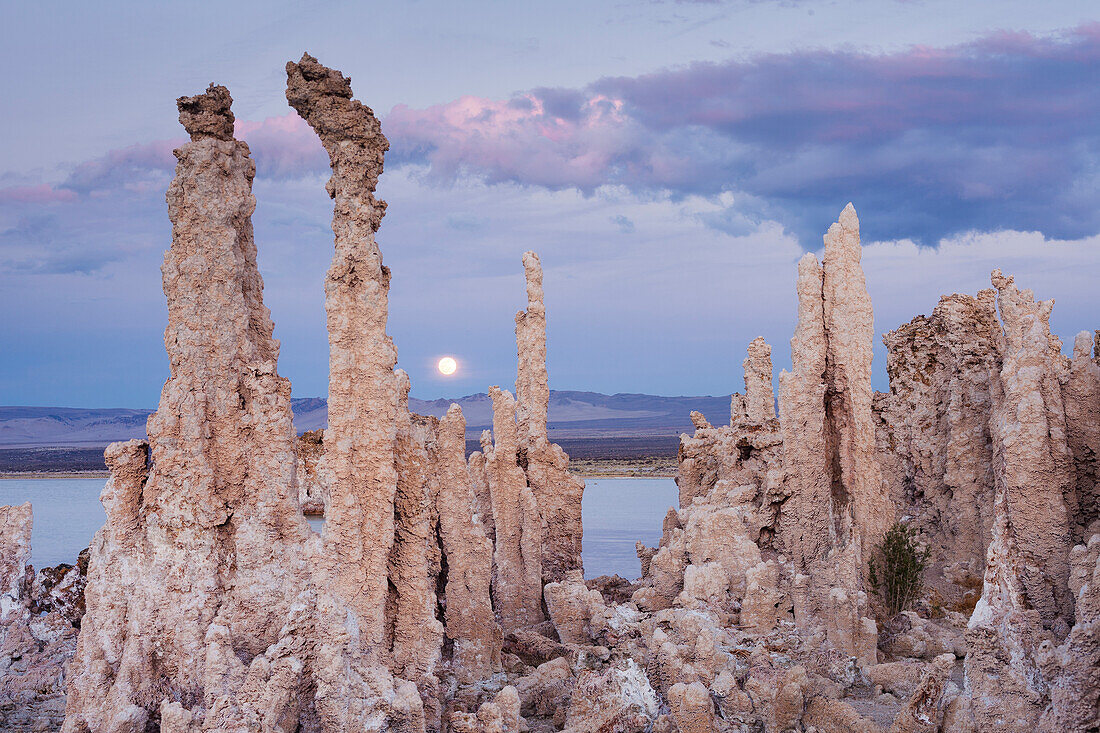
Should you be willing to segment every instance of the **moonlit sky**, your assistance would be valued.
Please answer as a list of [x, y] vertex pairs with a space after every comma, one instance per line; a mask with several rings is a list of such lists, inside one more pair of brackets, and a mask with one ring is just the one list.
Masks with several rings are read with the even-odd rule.
[[[312, 133], [284, 102], [285, 63], [307, 51], [350, 76], [356, 95], [379, 114], [392, 145], [378, 193], [390, 206], [377, 239], [393, 272], [389, 328], [418, 398], [451, 397], [515, 383], [514, 313], [525, 305], [520, 254], [538, 250], [545, 270], [551, 382], [553, 388], [664, 394], [725, 394], [742, 389], [741, 361], [749, 340], [761, 334], [773, 345], [776, 370], [787, 365], [795, 312], [795, 263], [804, 251], [820, 251], [822, 233], [851, 199], [864, 226], [864, 262], [879, 334], [933, 309], [940, 294], [989, 287], [989, 271], [998, 266], [1043, 298], [1056, 297], [1052, 327], [1069, 344], [1077, 331], [1099, 327], [1100, 288], [1100, 11], [1093, 2], [891, 0], [652, 2], [453, 2], [17, 3], [2, 0], [0, 96], [0, 404], [154, 407], [168, 369], [162, 341], [166, 314], [158, 269], [171, 235], [163, 196], [175, 164], [170, 150], [183, 141], [174, 99], [222, 82], [232, 92], [239, 131], [257, 159], [255, 230], [266, 295], [282, 346], [280, 368], [300, 397], [325, 395], [328, 355], [321, 283], [332, 252], [327, 159]], [[886, 389], [884, 350], [876, 343], [875, 386]], [[459, 372], [446, 378], [435, 367], [444, 354], [458, 358]]]

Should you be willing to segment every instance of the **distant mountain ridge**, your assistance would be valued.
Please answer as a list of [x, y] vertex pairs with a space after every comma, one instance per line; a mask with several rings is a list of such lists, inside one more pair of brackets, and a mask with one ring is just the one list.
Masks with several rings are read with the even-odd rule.
[[[667, 397], [643, 394], [605, 394], [593, 392], [551, 390], [549, 411], [549, 431], [552, 438], [610, 437], [675, 435], [692, 430], [689, 414], [693, 410], [700, 411], [717, 425], [728, 421], [730, 397], [692, 396]], [[97, 409], [45, 407], [0, 406], [0, 447], [17, 448], [76, 446], [101, 446], [111, 442], [145, 437], [146, 420], [153, 410], [110, 408]], [[468, 436], [475, 437], [484, 429], [491, 428], [492, 418], [491, 402], [487, 394], [479, 393], [455, 399], [420, 400], [410, 397], [410, 408], [414, 413], [441, 417], [454, 401], [460, 405], [466, 418]], [[299, 433], [324, 427], [327, 423], [327, 401], [323, 398], [298, 398], [292, 400], [295, 426]]]

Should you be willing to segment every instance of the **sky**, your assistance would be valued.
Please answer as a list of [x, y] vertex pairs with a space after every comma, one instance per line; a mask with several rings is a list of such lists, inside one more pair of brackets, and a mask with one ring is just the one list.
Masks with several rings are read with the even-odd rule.
[[[1100, 10], [1094, 2], [887, 0], [787, 0], [480, 2], [17, 3], [1, 0], [0, 56], [7, 71], [0, 80], [0, 404], [96, 407], [153, 407], [169, 370], [162, 342], [166, 315], [159, 268], [172, 234], [163, 197], [183, 140], [174, 98], [201, 92], [212, 81], [230, 87], [238, 126], [257, 163], [255, 231], [266, 296], [282, 347], [279, 367], [299, 398], [326, 394], [328, 354], [322, 283], [333, 250], [327, 160], [314, 135], [285, 103], [285, 65], [307, 51], [350, 77], [357, 97], [376, 111], [391, 145], [377, 195], [390, 205], [377, 238], [392, 275], [389, 328], [417, 398], [455, 397], [515, 383], [514, 313], [525, 306], [521, 253], [539, 252], [545, 273], [551, 387], [558, 389], [716, 396], [743, 389], [741, 359], [754, 336], [771, 342], [776, 370], [788, 365], [795, 317], [795, 263], [806, 250], [820, 254], [824, 231], [850, 200], [862, 219], [864, 265], [879, 335], [933, 309], [940, 295], [989, 288], [989, 272], [999, 267], [1041, 298], [1056, 298], [1052, 327], [1070, 345], [1077, 331], [1096, 329], [1100, 294]], [[886, 390], [885, 352], [876, 340], [873, 384]], [[434, 367], [443, 354], [457, 358], [458, 373], [444, 378]]]

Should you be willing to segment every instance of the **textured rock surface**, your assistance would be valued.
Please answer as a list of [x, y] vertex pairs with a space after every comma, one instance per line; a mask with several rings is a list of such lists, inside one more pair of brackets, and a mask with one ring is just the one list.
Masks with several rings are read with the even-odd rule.
[[[193, 140], [176, 151], [179, 164], [167, 197], [174, 238], [162, 268], [169, 315], [165, 338], [171, 369], [157, 412], [148, 420], [149, 445], [135, 441], [109, 447], [106, 457], [112, 475], [101, 497], [109, 518], [92, 545], [86, 613], [70, 680], [66, 730], [117, 730], [124, 720], [139, 728], [157, 719], [162, 699], [199, 711], [248, 686], [259, 699], [296, 682], [288, 679], [243, 679], [245, 663], [276, 649], [306, 583], [308, 532], [297, 511], [289, 383], [275, 372], [278, 347], [263, 300], [250, 219], [255, 204], [250, 188], [255, 169], [245, 144], [225, 137], [212, 117], [218, 113], [231, 126], [226, 90], [212, 86], [204, 96], [180, 99], [181, 119]], [[222, 709], [225, 719], [247, 715], [252, 700], [234, 699]], [[280, 714], [305, 702], [262, 700]], [[282, 654], [280, 669], [300, 668], [301, 660]]]
[[[0, 506], [0, 662], [0, 727], [6, 731], [58, 730], [65, 715], [65, 665], [72, 656], [76, 645], [77, 631], [72, 620], [78, 599], [66, 593], [47, 594], [35, 577], [29, 564], [33, 518], [30, 503], [19, 506]], [[72, 584], [71, 570], [79, 574], [78, 568], [62, 566], [41, 571], [47, 576], [58, 576]]]
[[[112, 474], [101, 496], [109, 519], [92, 546], [85, 614], [69, 687], [66, 731], [130, 730], [156, 725], [175, 730], [227, 730], [256, 725], [335, 730], [388, 720], [420, 729], [424, 715], [415, 686], [391, 679], [389, 670], [373, 661], [390, 646], [367, 646], [363, 637], [384, 614], [384, 598], [361, 617], [360, 589], [350, 589], [331, 542], [324, 549], [299, 514], [289, 383], [275, 373], [278, 347], [262, 297], [249, 218], [255, 203], [249, 190], [254, 169], [245, 144], [200, 133], [203, 128], [190, 129], [194, 140], [176, 152], [180, 162], [168, 198], [174, 238], [163, 268], [170, 320], [165, 339], [172, 369], [157, 412], [149, 420], [149, 445], [136, 441], [110, 446], [105, 457]], [[181, 111], [213, 105], [181, 99]], [[228, 95], [212, 88], [213, 103]]]
[[892, 503], [883, 491], [880, 469], [875, 457], [875, 429], [871, 411], [872, 403], [871, 373], [873, 330], [873, 314], [862, 268], [858, 218], [852, 205], [848, 204], [826, 235], [823, 262], [823, 311], [827, 350], [825, 373], [826, 441], [835, 462], [831, 473], [834, 485], [833, 493], [849, 505], [862, 545], [868, 549], [878, 543], [895, 518]]
[[547, 428], [549, 389], [546, 361], [546, 313], [543, 296], [541, 263], [535, 252], [527, 252], [522, 256], [526, 281], [527, 309], [516, 314], [516, 332], [518, 363], [516, 386], [516, 413], [520, 458], [545, 528], [541, 552], [544, 582], [561, 581], [569, 571], [582, 569], [581, 551], [582, 533], [581, 511], [584, 482], [569, 473], [567, 456], [558, 445], [549, 442]]
[[33, 520], [31, 503], [27, 502], [20, 506], [0, 506], [0, 624], [6, 624], [22, 616], [25, 611], [23, 601], [31, 549], [30, 543]]
[[453, 670], [460, 684], [469, 684], [492, 675], [501, 670], [501, 632], [494, 619], [490, 596], [493, 562], [493, 545], [484, 530], [465, 459], [465, 421], [458, 405], [452, 405], [439, 423], [431, 458], [437, 490], [435, 497], [442, 551], [447, 567], [445, 591], [446, 605], [445, 615], [446, 635], [453, 643]]
[[[930, 317], [920, 316], [884, 337], [891, 390], [876, 401], [876, 416], [879, 420], [879, 460], [887, 469], [886, 478], [895, 502], [908, 508], [915, 521], [911, 523], [934, 556], [927, 583], [934, 585], [945, 564], [954, 563], [967, 572], [957, 575], [960, 580], [980, 577], [993, 523], [993, 449], [989, 430], [992, 413], [991, 381], [1000, 370], [1000, 356], [997, 345], [1002, 330], [996, 317], [993, 290], [982, 290], [976, 298], [964, 295], [943, 296]], [[967, 589], [957, 588], [955, 596]]]
[[790, 549], [797, 567], [804, 573], [817, 560], [823, 558], [835, 541], [835, 509], [832, 494], [832, 472], [826, 447], [825, 370], [827, 355], [822, 289], [823, 272], [815, 257], [808, 253], [799, 261], [797, 275], [798, 317], [796, 329], [791, 341], [792, 371], [779, 374], [780, 394], [779, 402], [784, 444], [784, 463], [798, 490], [791, 493], [788, 510], [794, 531], [790, 532]]
[[1100, 463], [1100, 366], [1097, 361], [1096, 334], [1085, 331], [1078, 334], [1074, 340], [1073, 357], [1061, 377], [1068, 445], [1074, 460], [1076, 514], [1071, 518], [1075, 541], [1085, 542], [1089, 539], [1087, 531], [1091, 524], [1100, 518]]
[[324, 515], [327, 496], [321, 474], [323, 470], [322, 458], [324, 434], [323, 430], [306, 431], [298, 437], [295, 446], [297, 457], [297, 478], [299, 494], [299, 504], [304, 515]]
[[514, 399], [511, 394], [494, 386], [489, 389], [494, 413], [493, 444], [485, 447], [485, 471], [491, 496], [495, 530], [493, 600], [504, 632], [532, 626], [544, 620], [542, 609], [542, 553], [544, 530], [535, 499], [519, 461]]
[[325, 302], [330, 346], [328, 408], [324, 463], [332, 478], [324, 534], [326, 555], [335, 559], [332, 569], [339, 592], [361, 616], [360, 633], [364, 649], [382, 650], [385, 636], [384, 610], [387, 591], [387, 562], [394, 535], [393, 517], [397, 478], [394, 452], [397, 434], [399, 387], [394, 369], [398, 355], [387, 332], [389, 273], [374, 237], [386, 209], [374, 195], [388, 143], [372, 110], [352, 98], [351, 81], [305, 54], [298, 64], [287, 63], [287, 101], [317, 133], [329, 156], [333, 174], [325, 187], [334, 202], [335, 253], [325, 280]]
[[1049, 704], [1050, 681], [1037, 660], [1040, 648], [1062, 641], [1075, 617], [1070, 584], [1071, 519], [1076, 508], [1072, 455], [1066, 441], [1066, 423], [1059, 377], [1063, 365], [1059, 341], [1050, 334], [1049, 317], [1053, 301], [1036, 302], [1031, 292], [1017, 289], [1012, 278], [993, 271], [1004, 335], [998, 342], [1002, 366], [992, 383], [993, 410], [989, 429], [993, 440], [995, 489], [993, 534], [988, 548], [983, 593], [968, 623], [966, 668], [971, 715], [979, 728], [1016, 731], [1032, 730]]
[[993, 388], [994, 411], [991, 423], [995, 454], [998, 507], [1005, 511], [1005, 520], [1021, 565], [1015, 569], [1029, 606], [1037, 610], [1046, 629], [1073, 620], [1073, 601], [1068, 587], [1069, 553], [1073, 543], [1069, 530], [1076, 508], [1072, 457], [1066, 439], [1066, 423], [1058, 377], [1062, 363], [1059, 340], [1050, 334], [1049, 317], [1054, 301], [1036, 303], [1030, 291], [1018, 291], [1012, 278], [993, 273], [1004, 332], [1001, 373]]
[[1040, 650], [1039, 663], [1044, 675], [1050, 682], [1051, 706], [1044, 711], [1038, 728], [1046, 732], [1089, 730], [1100, 729], [1100, 525], [1093, 524], [1091, 528], [1095, 531], [1087, 545], [1076, 545], [1071, 556], [1071, 573], [1069, 582], [1076, 604], [1076, 622], [1064, 643], [1057, 647], [1048, 644]]

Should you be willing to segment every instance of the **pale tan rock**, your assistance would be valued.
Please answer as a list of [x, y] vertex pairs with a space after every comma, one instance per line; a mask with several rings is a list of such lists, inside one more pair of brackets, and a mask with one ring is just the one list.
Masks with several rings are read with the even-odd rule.
[[329, 343], [328, 423], [323, 460], [332, 477], [323, 537], [337, 591], [358, 614], [363, 649], [383, 658], [388, 559], [394, 536], [393, 509], [397, 480], [394, 454], [397, 431], [399, 388], [395, 372], [396, 351], [386, 331], [390, 271], [384, 267], [375, 237], [386, 206], [374, 196], [388, 143], [372, 110], [352, 98], [350, 82], [306, 53], [298, 63], [287, 62], [287, 101], [317, 133], [329, 155], [333, 173], [325, 189], [334, 200], [335, 254], [325, 280]]
[[589, 590], [583, 581], [583, 571], [570, 571], [562, 582], [548, 583], [543, 589], [547, 610], [562, 643], [567, 644], [591, 644], [595, 639], [593, 628], [593, 619], [602, 617], [607, 612], [602, 595], [596, 591]]
[[517, 366], [516, 396], [518, 432], [523, 443], [536, 443], [547, 438], [548, 407], [550, 395], [546, 365], [547, 350], [546, 343], [546, 316], [541, 263], [536, 253], [528, 250], [522, 257], [525, 272], [527, 309], [516, 314]]
[[755, 724], [757, 719], [753, 712], [753, 702], [749, 695], [739, 686], [736, 678], [729, 669], [724, 669], [717, 675], [710, 688], [716, 699], [718, 707], [722, 714], [722, 719], [732, 724], [747, 726]]
[[714, 708], [708, 689], [699, 682], [694, 682], [689, 685], [678, 683], [669, 689], [668, 696], [672, 717], [677, 729], [680, 733], [717, 733]]
[[1075, 490], [1072, 457], [1066, 441], [1066, 424], [1058, 376], [1061, 366], [1060, 343], [1049, 332], [1049, 317], [1053, 301], [1036, 303], [1030, 291], [1019, 291], [1012, 280], [996, 270], [993, 274], [1004, 330], [1001, 372], [993, 387], [994, 410], [991, 427], [995, 450], [997, 506], [1004, 510], [1007, 536], [1013, 539], [1019, 564], [1011, 570], [1018, 577], [1029, 606], [1037, 610], [1045, 628], [1052, 628], [1058, 620], [1066, 624], [1074, 611], [1068, 587], [1071, 509], [1065, 501]]
[[655, 693], [642, 669], [632, 659], [608, 669], [602, 675], [587, 669], [581, 673], [573, 690], [566, 716], [565, 731], [576, 733], [595, 731], [611, 733], [641, 733], [649, 729], [657, 716], [659, 702]]
[[415, 683], [424, 702], [428, 721], [437, 728], [439, 716], [436, 670], [441, 658], [443, 626], [436, 617], [435, 579], [429, 569], [435, 564], [433, 553], [437, 547], [433, 469], [428, 446], [436, 441], [434, 419], [411, 415], [408, 410], [409, 378], [403, 370], [397, 370], [400, 397], [395, 448], [398, 480], [394, 504], [395, 536], [388, 570], [390, 597], [387, 607], [387, 628], [392, 628], [393, 674]]
[[1037, 730], [1052, 733], [1059, 731], [1086, 731], [1100, 726], [1100, 525], [1094, 523], [1091, 528], [1095, 531], [1087, 545], [1078, 545], [1072, 550], [1069, 586], [1075, 599], [1076, 621], [1065, 642], [1056, 647], [1047, 642], [1039, 651], [1039, 664], [1045, 677], [1050, 683], [1051, 704], [1043, 713]]
[[297, 460], [297, 478], [299, 494], [299, 502], [303, 515], [325, 515], [325, 504], [328, 498], [322, 474], [323, 470], [322, 459], [324, 451], [324, 430], [315, 430], [306, 432], [299, 436], [295, 444]]
[[835, 731], [843, 731], [847, 733], [881, 733], [883, 729], [873, 721], [860, 715], [852, 706], [842, 701], [820, 696], [811, 699], [808, 703], [802, 721], [807, 731], [818, 731], [822, 733], [831, 733]]
[[[751, 422], [761, 423], [776, 418], [774, 396], [772, 386], [773, 373], [771, 355], [771, 347], [759, 336], [751, 342], [748, 348], [748, 354], [743, 364], [746, 393], [744, 399], [744, 418]], [[731, 426], [738, 421], [734, 414], [741, 411], [731, 408]]]
[[850, 202], [824, 237], [823, 278], [823, 310], [827, 349], [825, 370], [827, 426], [826, 440], [834, 449], [845, 501], [850, 506], [855, 528], [865, 548], [873, 548], [893, 522], [895, 508], [884, 490], [879, 467], [875, 457], [875, 430], [872, 412], [871, 364], [872, 360], [873, 314], [862, 268], [858, 218]]
[[872, 684], [900, 697], [909, 697], [916, 691], [921, 681], [925, 665], [920, 662], [907, 660], [895, 662], [886, 662], [869, 666], [866, 670], [866, 676]]
[[0, 506], [0, 624], [7, 624], [23, 618], [27, 611], [24, 595], [24, 590], [28, 580], [27, 572], [31, 551], [31, 534], [33, 522], [32, 509], [30, 501], [18, 506]]
[[1076, 482], [1074, 502], [1077, 508], [1071, 520], [1075, 541], [1088, 542], [1087, 528], [1100, 517], [1100, 405], [1100, 368], [1094, 355], [1096, 351], [1095, 335], [1083, 330], [1075, 338], [1072, 358], [1061, 376], [1062, 398], [1065, 411], [1067, 443], [1073, 457]]
[[788, 617], [791, 609], [791, 603], [780, 590], [779, 566], [775, 560], [761, 561], [745, 572], [745, 590], [740, 615], [741, 626], [749, 631], [760, 634], [765, 634], [773, 630], [781, 619]]
[[935, 658], [925, 669], [918, 687], [900, 713], [896, 716], [890, 729], [891, 733], [937, 733], [941, 728], [947, 701], [945, 696], [948, 676], [955, 663], [954, 654], [945, 654]]
[[826, 446], [825, 373], [827, 354], [823, 298], [823, 271], [812, 253], [806, 253], [797, 266], [798, 324], [791, 340], [792, 371], [779, 374], [780, 394], [779, 404], [783, 436], [784, 462], [795, 486], [785, 511], [794, 530], [787, 533], [790, 537], [788, 543], [799, 572], [804, 572], [827, 553], [835, 541], [832, 471]]
[[493, 599], [504, 632], [527, 628], [544, 620], [542, 609], [542, 553], [544, 531], [536, 501], [518, 461], [517, 430], [515, 420], [515, 403], [511, 394], [494, 386], [490, 390], [494, 413], [493, 444], [485, 447], [485, 471], [491, 495], [495, 532]]
[[570, 664], [565, 658], [556, 658], [540, 665], [530, 674], [517, 680], [515, 686], [522, 703], [521, 711], [525, 716], [536, 715], [543, 717], [553, 717], [562, 706], [563, 701], [567, 701], [572, 690], [573, 682]]
[[[1001, 331], [995, 312], [994, 290], [981, 290], [977, 297], [958, 295], [943, 296], [930, 317], [920, 316], [884, 336], [891, 391], [876, 403], [880, 436], [880, 463], [894, 462], [887, 477], [895, 502], [908, 504], [912, 495], [919, 500], [907, 510], [914, 520], [909, 525], [920, 532], [923, 543], [932, 551], [932, 563], [961, 562], [981, 573], [993, 523], [993, 453], [989, 424], [992, 408], [990, 381], [1001, 368], [997, 344]], [[933, 570], [927, 579], [930, 585], [937, 584]]]
[[1026, 592], [1019, 576], [1020, 559], [1010, 533], [1004, 491], [998, 486], [996, 515], [988, 553], [983, 593], [968, 623], [965, 665], [967, 694], [970, 699], [970, 714], [977, 729], [1021, 733], [1034, 730], [1043, 709], [1046, 686], [1035, 657], [1041, 642], [1046, 635], [1039, 612], [1030, 607], [1026, 599]]
[[545, 528], [541, 553], [543, 569], [543, 582], [561, 581], [571, 571], [583, 569], [581, 556], [582, 538], [581, 510], [584, 482], [568, 472], [568, 457], [559, 446], [549, 442], [547, 428], [548, 403], [550, 394], [546, 364], [546, 314], [543, 292], [541, 263], [536, 253], [530, 251], [523, 254], [526, 283], [527, 309], [518, 313], [515, 318], [517, 347], [516, 414], [521, 462]]
[[961, 632], [947, 626], [922, 618], [914, 611], [904, 611], [887, 622], [879, 636], [879, 647], [882, 651], [895, 657], [918, 658], [930, 660], [943, 654], [948, 653], [961, 657], [965, 656], [965, 642]]
[[516, 688], [506, 685], [496, 696], [493, 701], [482, 704], [476, 714], [466, 713], [452, 713], [450, 720], [450, 730], [454, 733], [520, 733], [522, 722], [520, 715], [520, 701]]
[[32, 614], [40, 614], [56, 612], [71, 625], [78, 628], [85, 611], [84, 592], [87, 581], [87, 570], [90, 552], [87, 548], [79, 553], [75, 565], [64, 563], [54, 567], [43, 568], [36, 573], [29, 591], [29, 609]]
[[[181, 122], [200, 121], [189, 129], [193, 140], [176, 151], [179, 166], [167, 196], [174, 237], [162, 269], [169, 316], [165, 337], [171, 368], [158, 411], [148, 420], [149, 446], [134, 441], [109, 447], [106, 457], [113, 474], [102, 495], [109, 519], [93, 543], [82, 633], [71, 671], [66, 730], [111, 730], [119, 716], [139, 724], [157, 709], [166, 690], [191, 690], [189, 706], [203, 707], [217, 700], [212, 681], [229, 673], [227, 659], [252, 659], [278, 643], [290, 608], [305, 589], [310, 571], [305, 551], [310, 532], [299, 515], [294, 472], [290, 385], [275, 372], [278, 347], [263, 299], [250, 218], [255, 203], [250, 188], [255, 169], [245, 144], [203, 131], [231, 126], [228, 91], [212, 86], [204, 96], [180, 99]], [[208, 655], [208, 631], [220, 628], [230, 653], [214, 659]], [[225, 125], [213, 124], [220, 114]]]
[[55, 730], [61, 726], [65, 707], [65, 665], [74, 653], [77, 633], [72, 620], [62, 613], [67, 610], [62, 599], [53, 607], [47, 608], [49, 599], [35, 598], [36, 578], [29, 563], [33, 520], [31, 505], [27, 503], [20, 506], [0, 506], [0, 729], [13, 732]]
[[803, 715], [805, 704], [805, 695], [809, 682], [804, 668], [797, 666], [785, 670], [780, 668], [767, 666], [753, 666], [745, 683], [745, 690], [752, 699], [755, 713], [759, 716], [765, 731], [783, 731], [797, 728]]
[[[202, 127], [190, 130], [193, 140], [176, 152], [180, 162], [168, 198], [174, 238], [163, 267], [169, 319], [165, 340], [172, 369], [157, 412], [148, 421], [149, 444], [134, 441], [110, 446], [105, 456], [112, 475], [101, 496], [108, 518], [92, 546], [82, 632], [71, 670], [65, 731], [141, 730], [156, 718], [166, 697], [180, 706], [165, 708], [171, 726], [196, 730], [293, 729], [302, 721], [307, 729], [342, 730], [381, 724], [424, 730], [424, 707], [415, 685], [393, 679], [388, 668], [374, 660], [393, 658], [384, 630], [385, 596], [375, 606], [362, 600], [370, 588], [344, 583], [363, 567], [346, 568], [307, 527], [299, 510], [289, 383], [276, 374], [277, 344], [263, 299], [249, 217], [255, 202], [249, 190], [254, 169], [245, 144], [203, 133], [215, 112], [228, 116], [228, 94], [213, 87], [203, 99], [180, 100], [184, 123], [200, 108]], [[381, 544], [382, 593], [386, 592], [393, 505], [390, 496], [390, 537], [374, 532], [372, 539]], [[340, 76], [317, 65], [311, 70], [332, 81]], [[336, 489], [331, 497], [355, 502], [358, 497]], [[394, 473], [392, 439], [389, 445], [390, 471]], [[327, 437], [339, 447], [340, 430]], [[368, 644], [373, 629], [379, 644]]]
[[440, 419], [431, 455], [440, 540], [448, 568], [445, 596], [446, 635], [453, 643], [452, 669], [460, 683], [469, 684], [501, 671], [501, 632], [494, 618], [490, 595], [493, 560], [493, 545], [485, 534], [465, 458], [465, 422], [460, 406], [452, 404], [444, 417]]
[[495, 544], [495, 524], [493, 516], [492, 502], [486, 470], [485, 455], [492, 445], [492, 434], [490, 430], [484, 430], [480, 438], [481, 451], [475, 451], [466, 459], [477, 513], [482, 522], [487, 537]]

